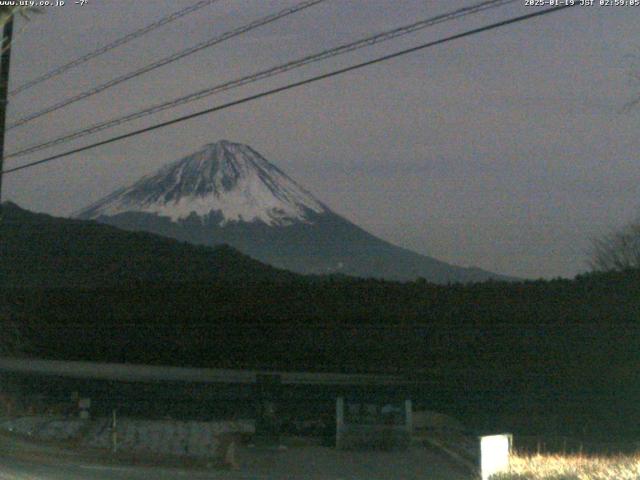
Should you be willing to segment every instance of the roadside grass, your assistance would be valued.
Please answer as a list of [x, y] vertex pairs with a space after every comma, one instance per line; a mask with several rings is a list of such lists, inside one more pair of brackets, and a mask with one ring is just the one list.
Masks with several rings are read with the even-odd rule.
[[568, 455], [551, 454], [543, 455], [527, 455], [514, 453], [511, 457], [511, 463], [510, 472], [490, 476], [491, 480], [635, 480], [640, 479], [640, 454], [603, 456], [574, 454]]

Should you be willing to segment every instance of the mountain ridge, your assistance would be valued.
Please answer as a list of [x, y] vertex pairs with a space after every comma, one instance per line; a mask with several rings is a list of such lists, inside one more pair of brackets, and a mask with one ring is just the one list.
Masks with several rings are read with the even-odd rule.
[[485, 281], [489, 279], [513, 280], [509, 277], [471, 267], [459, 267], [394, 245], [371, 234], [333, 211], [274, 165], [249, 146], [221, 140], [167, 165], [127, 187], [118, 190], [80, 211], [76, 218], [94, 220], [128, 230], [142, 230], [199, 245], [213, 246], [225, 243], [260, 261], [301, 274], [341, 273], [346, 275], [404, 281], [421, 278], [438, 283]]

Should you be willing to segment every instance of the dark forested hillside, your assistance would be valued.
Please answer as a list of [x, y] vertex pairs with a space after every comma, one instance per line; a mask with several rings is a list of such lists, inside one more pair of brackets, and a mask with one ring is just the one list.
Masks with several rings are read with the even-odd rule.
[[357, 371], [399, 371], [427, 383], [425, 397], [436, 407], [473, 418], [510, 418], [504, 425], [512, 430], [516, 421], [527, 421], [526, 431], [547, 430], [569, 433], [589, 428], [614, 428], [631, 435], [640, 409], [640, 383], [636, 372], [640, 354], [640, 271], [590, 274], [570, 280], [533, 281], [513, 283], [491, 281], [469, 285], [435, 285], [422, 281], [403, 283], [341, 277], [303, 277], [267, 267], [228, 249], [198, 248], [145, 234], [128, 233], [89, 222], [60, 220], [8, 208], [2, 238], [0, 315], [23, 326], [32, 355], [57, 358], [204, 366]]
[[127, 232], [91, 221], [82, 221], [58, 218], [26, 211], [11, 203], [6, 203], [3, 207], [3, 220], [0, 229], [0, 285], [6, 287], [90, 287], [119, 286], [148, 282], [197, 282], [203, 284], [223, 279], [233, 281], [257, 280], [263, 278], [274, 280], [289, 278], [293, 275], [255, 261], [229, 247], [208, 248], [195, 246], [150, 234]]

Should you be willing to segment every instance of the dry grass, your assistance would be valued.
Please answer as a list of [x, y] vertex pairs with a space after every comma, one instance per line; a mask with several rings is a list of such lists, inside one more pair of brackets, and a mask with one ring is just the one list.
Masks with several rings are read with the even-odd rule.
[[563, 455], [522, 455], [514, 454], [511, 458], [511, 472], [507, 474], [494, 475], [490, 479], [501, 480], [640, 480], [640, 454], [611, 456]]

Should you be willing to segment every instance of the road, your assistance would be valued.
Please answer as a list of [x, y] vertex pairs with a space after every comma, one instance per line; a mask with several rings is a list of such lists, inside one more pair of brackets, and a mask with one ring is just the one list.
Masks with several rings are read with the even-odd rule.
[[197, 472], [186, 470], [155, 468], [87, 465], [81, 464], [74, 465], [67, 463], [63, 464], [50, 462], [37, 462], [5, 457], [0, 459], [0, 480], [118, 480], [122, 479], [141, 480], [163, 480], [187, 478], [192, 479], [239, 479], [243, 476], [235, 477], [224, 476], [207, 472]]
[[0, 480], [167, 480], [171, 479], [220, 480], [410, 480], [418, 479], [439, 480], [467, 480], [471, 478], [442, 457], [422, 449], [412, 449], [407, 452], [343, 452], [328, 448], [305, 448], [291, 448], [287, 451], [263, 451], [247, 449], [238, 452], [241, 469], [237, 471], [184, 469], [161, 467], [142, 467], [92, 464], [80, 458], [69, 457], [61, 460], [49, 457], [42, 458], [9, 451], [0, 452]]

